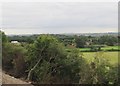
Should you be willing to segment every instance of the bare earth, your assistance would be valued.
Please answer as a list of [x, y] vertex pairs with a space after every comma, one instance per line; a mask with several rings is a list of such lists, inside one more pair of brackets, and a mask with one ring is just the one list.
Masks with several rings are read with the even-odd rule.
[[[2, 72], [1, 74], [0, 72], [0, 84], [2, 82], [2, 84], [23, 84], [26, 85], [24, 84], [31, 86], [32, 86], [32, 85], [26, 82], [19, 79], [17, 79]], [[1, 79], [2, 77], [2, 80]]]

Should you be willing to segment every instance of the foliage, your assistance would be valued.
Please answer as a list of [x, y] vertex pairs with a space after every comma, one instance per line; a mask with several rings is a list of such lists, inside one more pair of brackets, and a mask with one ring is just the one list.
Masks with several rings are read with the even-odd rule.
[[[61, 43], [62, 41], [65, 46], [70, 45], [75, 45], [76, 42], [77, 47], [87, 47], [89, 45], [109, 45], [107, 46], [111, 45], [109, 46], [118, 45], [120, 38], [119, 36], [110, 35], [96, 36], [91, 36], [87, 35], [89, 36], [84, 35], [76, 36], [78, 35], [73, 36], [75, 35], [71, 35], [57, 34], [49, 34], [54, 37], [56, 37]], [[20, 42], [22, 43], [26, 42], [24, 43], [33, 43], [39, 35], [25, 35], [27, 36], [23, 35], [25, 36], [13, 35], [15, 36], [11, 36], [7, 37], [9, 38], [9, 41], [14, 41], [15, 40]]]
[[62, 65], [63, 65], [61, 69], [59, 70], [60, 72], [61, 79], [65, 81], [62, 83], [79, 83], [79, 81], [81, 77], [81, 75], [80, 75], [82, 71], [85, 66], [86, 61], [84, 60], [86, 59], [82, 58], [82, 56], [79, 52], [78, 50], [73, 49], [72, 52], [68, 53], [67, 58], [64, 60]]
[[2, 64], [3, 68], [4, 69], [8, 70], [13, 68], [12, 59], [13, 61], [13, 55], [12, 50], [13, 50], [11, 46], [9, 46], [11, 45], [7, 43], [4, 47], [3, 45], [2, 52], [2, 62], [3, 66]]
[[83, 58], [81, 56], [78, 50], [72, 50], [72, 52], [68, 53], [65, 50], [62, 44], [57, 41], [54, 37], [47, 35], [43, 35], [39, 37], [38, 38], [31, 46], [28, 50], [29, 54], [27, 61], [29, 65], [30, 69], [36, 64], [39, 59], [43, 59], [42, 60], [39, 64], [34, 70], [32, 74], [32, 79], [33, 81], [37, 81], [39, 83], [78, 83], [80, 78], [80, 76], [79, 74], [82, 69], [82, 67], [85, 62]]
[[76, 46], [77, 48], [81, 48], [85, 47], [87, 39], [87, 37], [83, 36], [78, 36], [80, 37], [75, 36], [75, 40]]
[[107, 44], [105, 45], [111, 46], [116, 45], [114, 44], [118, 43], [118, 38], [113, 36], [101, 36], [98, 41], [99, 41], [100, 44]]
[[17, 41], [22, 43], [26, 42], [24, 43], [33, 43], [34, 41], [35, 39], [36, 41], [37, 36], [35, 35], [25, 36], [13, 35], [15, 36], [11, 36], [7, 37], [9, 38], [9, 41]]
[[3, 64], [3, 69], [7, 70], [8, 71], [13, 71], [15, 76], [19, 77], [21, 75], [25, 72], [25, 63], [24, 59], [26, 55], [24, 54], [26, 54], [26, 50], [22, 47], [21, 46], [8, 43], [4, 46], [4, 47], [2, 51], [4, 52], [2, 52], [3, 54], [2, 62]]
[[[84, 84], [88, 83], [89, 84], [115, 84], [117, 82], [118, 76], [118, 67], [116, 66], [111, 65], [109, 62], [109, 60], [108, 62], [105, 58], [101, 58], [104, 56], [102, 56], [103, 54], [101, 51], [100, 53], [96, 53], [96, 55], [91, 63], [83, 70], [85, 72], [81, 74], [84, 76], [81, 78], [80, 83]], [[89, 75], [88, 73], [89, 71]]]
[[25, 63], [24, 58], [26, 55], [26, 49], [21, 46], [22, 45], [13, 44], [9, 43], [7, 37], [3, 32], [2, 35], [2, 45], [3, 43], [2, 48], [2, 63], [3, 69], [9, 72], [10, 72], [10, 71], [14, 73], [11, 73], [15, 75], [13, 76], [19, 77], [25, 73]]
[[4, 32], [2, 32], [0, 30], [0, 35], [2, 33], [2, 44], [3, 44], [9, 41], [8, 40], [8, 39]]
[[[64, 47], [62, 47], [62, 44], [58, 43], [58, 42], [54, 37], [47, 35], [43, 35], [39, 37], [38, 37], [36, 41], [32, 44], [30, 46], [28, 49], [28, 58], [26, 60], [28, 63], [29, 68], [30, 66], [29, 70], [30, 69], [36, 64], [39, 59], [43, 60], [39, 63], [39, 65], [35, 70], [33, 75], [37, 75], [37, 76], [41, 78], [38, 78], [35, 79], [43, 81], [41, 79], [42, 77], [39, 76], [41, 76], [40, 74], [45, 75], [42, 73], [47, 73], [44, 71], [47, 71], [51, 69], [52, 70], [51, 68], [58, 65], [57, 64], [63, 57], [64, 59], [65, 54], [64, 51]], [[46, 67], [48, 68], [45, 70], [43, 69], [42, 65], [46, 63], [45, 67], [48, 63], [50, 67]], [[35, 71], [40, 71], [40, 70], [37, 69], [41, 69], [41, 72], [41, 73]]]

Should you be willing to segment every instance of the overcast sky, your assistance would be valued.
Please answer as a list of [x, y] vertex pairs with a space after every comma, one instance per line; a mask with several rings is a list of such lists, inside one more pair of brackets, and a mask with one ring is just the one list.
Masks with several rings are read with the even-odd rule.
[[118, 27], [118, 3], [116, 2], [18, 2], [7, 2], [3, 3], [1, 7], [2, 7], [2, 30], [5, 31], [6, 34], [30, 34], [49, 33], [86, 33], [91, 32], [89, 33], [96, 32], [117, 32], [118, 30], [117, 25]]

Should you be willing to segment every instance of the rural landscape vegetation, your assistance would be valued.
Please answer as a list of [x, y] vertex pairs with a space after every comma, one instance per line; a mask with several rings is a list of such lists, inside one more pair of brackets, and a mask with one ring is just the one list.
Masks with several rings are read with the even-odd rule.
[[120, 69], [120, 65], [118, 62], [118, 54], [120, 51], [120, 47], [119, 43], [120, 39], [118, 33], [105, 33], [101, 35], [97, 33], [91, 34], [43, 34], [23, 35], [6, 35], [5, 32], [1, 31], [2, 41], [2, 63], [3, 71], [10, 75], [28, 82], [29, 81], [33, 84], [117, 84], [119, 76], [118, 75], [118, 70]]

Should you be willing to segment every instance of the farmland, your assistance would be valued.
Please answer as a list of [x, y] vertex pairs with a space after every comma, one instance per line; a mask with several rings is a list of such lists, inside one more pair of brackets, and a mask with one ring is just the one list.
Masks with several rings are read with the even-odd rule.
[[87, 61], [90, 63], [92, 60], [93, 62], [93, 58], [98, 54], [101, 54], [101, 57], [98, 58], [104, 58], [108, 60], [112, 65], [113, 63], [113, 65], [118, 63], [118, 55], [120, 52], [96, 52], [98, 53], [94, 52], [82, 52], [84, 58], [88, 60]]
[[[101, 50], [102, 51], [120, 51], [120, 46], [104, 46], [106, 47], [102, 47]], [[83, 52], [86, 51], [90, 51], [92, 49], [90, 48], [80, 48], [79, 50]]]
[[[95, 56], [99, 55], [99, 58], [104, 58], [109, 62], [114, 65], [117, 64], [118, 64], [118, 59], [120, 51], [120, 46], [108, 46], [104, 47], [100, 50], [102, 51], [95, 52], [91, 52], [91, 49], [89, 48], [77, 48], [80, 52], [80, 53], [89, 63], [93, 61], [94, 57], [97, 57]], [[71, 52], [71, 49], [65, 49], [69, 52]]]
[[115, 64], [119, 63], [118, 62], [119, 52], [120, 54], [119, 50], [120, 52], [120, 46], [105, 46], [107, 47], [103, 47], [102, 46], [101, 51], [97, 52], [83, 52], [85, 51], [89, 51], [92, 49], [88, 48], [81, 48], [78, 50], [82, 51], [83, 57], [87, 59], [88, 63], [89, 62], [93, 61], [93, 58], [97, 56], [96, 55], [100, 54], [102, 55], [98, 58], [104, 58], [108, 60], [108, 62], [109, 62], [114, 65]]

